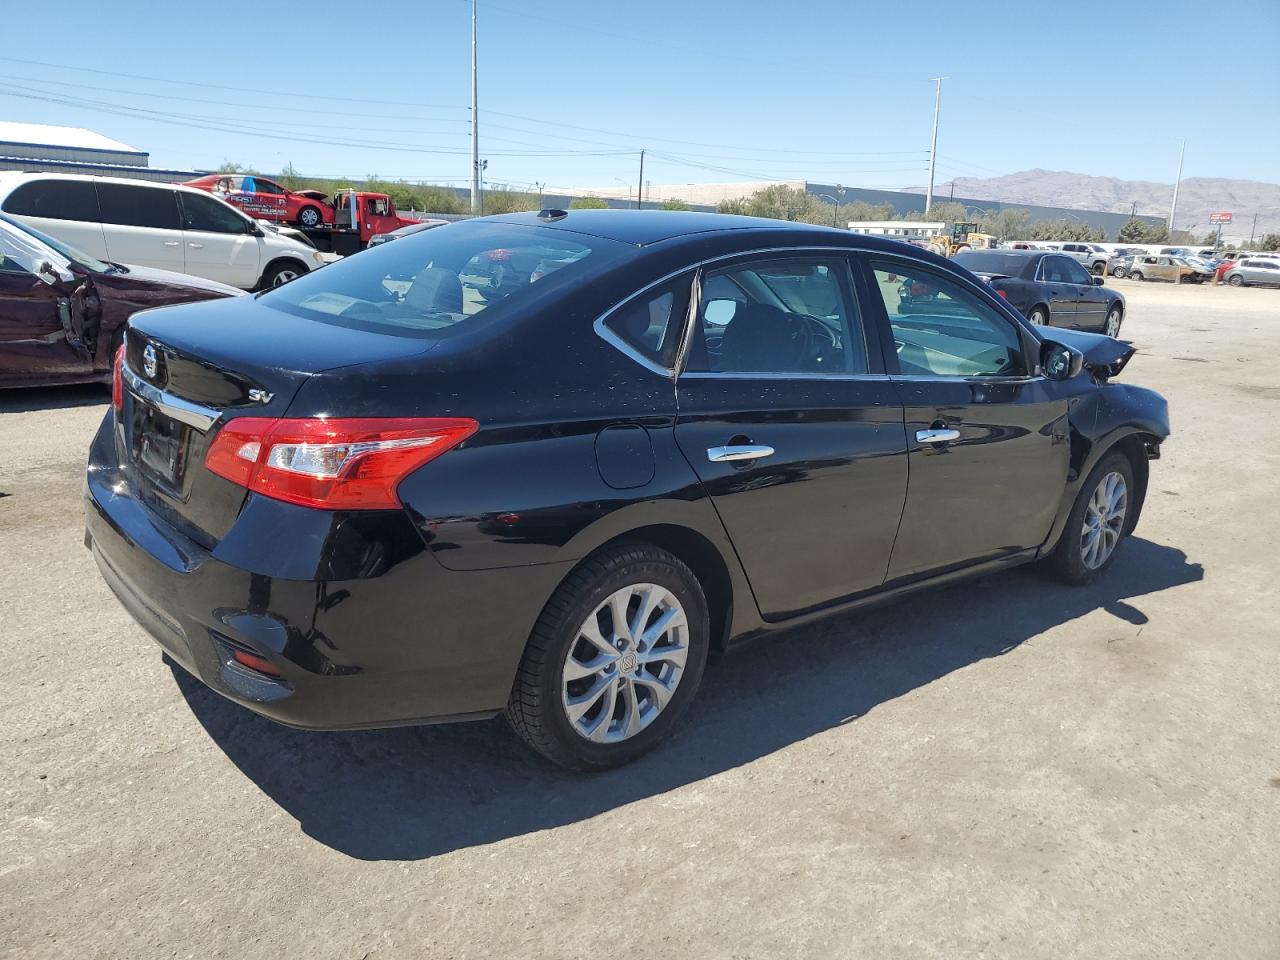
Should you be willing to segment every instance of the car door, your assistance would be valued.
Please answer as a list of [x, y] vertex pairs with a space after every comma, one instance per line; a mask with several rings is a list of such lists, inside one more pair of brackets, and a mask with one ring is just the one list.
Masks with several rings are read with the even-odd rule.
[[[867, 281], [878, 293], [876, 313], [893, 346], [885, 352], [890, 374], [904, 408], [909, 467], [907, 500], [888, 572], [888, 581], [903, 581], [1017, 553], [1043, 544], [1055, 517], [1067, 477], [1069, 444], [1066, 403], [1040, 374], [1034, 339], [976, 286], [917, 263], [886, 255], [867, 255]], [[929, 288], [931, 295], [903, 297], [903, 288]]]
[[1073, 294], [1074, 304], [1071, 326], [1081, 329], [1095, 330], [1104, 328], [1108, 300], [1101, 288], [1095, 283], [1094, 278], [1083, 266], [1073, 261], [1066, 261], [1061, 266]]
[[107, 249], [107, 259], [115, 262], [180, 272], [185, 272], [184, 238], [182, 233], [175, 189], [161, 185], [147, 186], [103, 180], [96, 184]]
[[676, 443], [708, 491], [743, 564], [762, 615], [772, 621], [881, 586], [884, 579], [906, 494], [907, 470], [901, 406], [885, 373], [879, 343], [865, 324], [846, 255], [816, 251], [811, 254], [745, 256], [703, 270], [686, 363], [677, 380]]
[[253, 185], [253, 193], [244, 195], [246, 201], [239, 206], [251, 217], [283, 222], [290, 219], [288, 192], [280, 184], [258, 177], [246, 177], [244, 183]]
[[262, 255], [263, 244], [255, 224], [228, 204], [195, 190], [178, 191], [184, 229], [186, 272], [246, 289], [252, 289], [258, 282], [263, 270]]
[[1038, 279], [1045, 284], [1050, 310], [1050, 320], [1053, 325], [1065, 327], [1074, 327], [1078, 298], [1068, 273], [1068, 266], [1075, 262], [1062, 255], [1051, 255], [1041, 259], [1038, 270]]
[[50, 277], [36, 273], [40, 266], [23, 251], [12, 248], [0, 232], [0, 384], [89, 372], [92, 368], [92, 356], [75, 335], [72, 298]]

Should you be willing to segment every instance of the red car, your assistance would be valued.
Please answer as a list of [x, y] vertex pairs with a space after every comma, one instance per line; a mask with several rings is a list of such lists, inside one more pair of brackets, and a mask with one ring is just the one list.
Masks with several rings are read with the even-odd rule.
[[253, 174], [211, 174], [188, 182], [184, 185], [207, 191], [237, 207], [251, 217], [278, 222], [293, 223], [309, 228], [334, 223], [334, 210], [329, 199], [323, 192], [312, 190], [293, 191], [272, 180]]

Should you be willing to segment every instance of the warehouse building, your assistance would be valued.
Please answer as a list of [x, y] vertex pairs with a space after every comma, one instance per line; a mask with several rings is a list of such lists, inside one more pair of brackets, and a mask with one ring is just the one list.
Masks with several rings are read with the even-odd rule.
[[124, 177], [169, 182], [181, 182], [200, 175], [205, 171], [175, 170], [150, 167], [148, 153], [95, 132], [83, 128], [5, 121], [0, 121], [0, 171], [54, 172]]

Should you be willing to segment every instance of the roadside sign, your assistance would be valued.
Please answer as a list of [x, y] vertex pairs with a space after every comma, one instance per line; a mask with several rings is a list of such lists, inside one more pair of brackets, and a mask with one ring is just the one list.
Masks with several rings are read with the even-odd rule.
[[1232, 212], [1217, 212], [1210, 214], [1209, 221], [1212, 223], [1231, 223], [1233, 216]]

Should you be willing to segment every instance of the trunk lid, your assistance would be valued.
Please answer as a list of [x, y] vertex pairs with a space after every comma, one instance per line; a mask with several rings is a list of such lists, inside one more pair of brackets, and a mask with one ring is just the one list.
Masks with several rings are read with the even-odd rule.
[[247, 490], [205, 469], [204, 458], [219, 428], [234, 417], [282, 417], [301, 386], [314, 374], [344, 366], [404, 359], [431, 350], [430, 342], [338, 326], [288, 314], [246, 297], [144, 311], [132, 317], [127, 338], [124, 367], [125, 397], [117, 432], [119, 462], [133, 493], [151, 509], [192, 540], [210, 549], [231, 529], [247, 496]]

